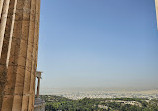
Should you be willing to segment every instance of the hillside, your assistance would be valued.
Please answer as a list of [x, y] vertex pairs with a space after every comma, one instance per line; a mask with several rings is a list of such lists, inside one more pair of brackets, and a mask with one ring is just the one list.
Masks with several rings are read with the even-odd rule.
[[40, 97], [46, 101], [46, 111], [158, 111], [158, 100], [155, 99], [151, 100], [146, 99], [142, 98], [117, 98], [111, 99], [107, 98], [107, 99], [98, 98], [94, 99], [86, 98], [78, 100], [74, 100], [68, 99], [64, 97], [58, 96], [48, 95], [44, 95]]

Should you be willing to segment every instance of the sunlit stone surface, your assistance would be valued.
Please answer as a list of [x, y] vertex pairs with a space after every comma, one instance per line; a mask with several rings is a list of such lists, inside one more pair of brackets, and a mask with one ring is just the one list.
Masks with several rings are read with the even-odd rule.
[[35, 80], [36, 76], [37, 58], [38, 46], [39, 30], [39, 26], [40, 4], [40, 0], [0, 0], [0, 111], [33, 111], [34, 109], [35, 95]]

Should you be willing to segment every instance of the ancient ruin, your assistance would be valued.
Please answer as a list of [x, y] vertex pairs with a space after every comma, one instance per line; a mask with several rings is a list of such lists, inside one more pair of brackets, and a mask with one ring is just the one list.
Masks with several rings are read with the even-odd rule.
[[[0, 111], [34, 111], [34, 106], [38, 107], [38, 104], [35, 104], [35, 101], [39, 102], [39, 99], [35, 100], [35, 84], [37, 63], [38, 49], [39, 28], [40, 8], [40, 0], [0, 0]], [[158, 19], [158, 0], [155, 0], [156, 4], [157, 16]], [[37, 94], [37, 98], [39, 98], [39, 87], [38, 85]], [[40, 82], [40, 79], [37, 80]], [[40, 78], [39, 76], [36, 77]], [[42, 105], [44, 105], [43, 102]]]
[[39, 29], [40, 7], [40, 0], [0, 0], [0, 111], [33, 111], [34, 109], [35, 95], [35, 85], [36, 73], [37, 61], [38, 47]]
[[39, 95], [40, 93], [40, 80], [42, 77], [41, 76], [42, 72], [38, 71], [36, 72], [37, 84], [37, 91], [36, 89], [37, 94], [36, 94], [35, 98], [34, 111], [45, 111], [45, 101], [42, 100]]

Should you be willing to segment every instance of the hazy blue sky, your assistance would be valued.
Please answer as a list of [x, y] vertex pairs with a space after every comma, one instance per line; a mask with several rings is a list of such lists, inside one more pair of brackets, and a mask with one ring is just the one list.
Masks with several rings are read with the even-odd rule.
[[41, 5], [41, 13], [40, 36], [39, 47], [38, 70], [44, 71], [42, 83], [41, 82], [42, 87], [90, 87], [143, 87], [150, 88], [157, 87], [158, 81], [158, 32], [156, 28], [156, 16], [154, 0], [42, 0]]

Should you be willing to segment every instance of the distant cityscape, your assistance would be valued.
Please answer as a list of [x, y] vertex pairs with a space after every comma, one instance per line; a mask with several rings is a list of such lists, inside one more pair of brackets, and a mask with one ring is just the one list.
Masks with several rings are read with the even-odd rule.
[[41, 94], [44, 95], [53, 95], [60, 96], [75, 100], [82, 99], [86, 97], [89, 98], [146, 98], [150, 100], [153, 99], [158, 99], [158, 89], [140, 89], [142, 90], [138, 89], [121, 89], [117, 88], [112, 89], [108, 88], [45, 88], [41, 89]]

